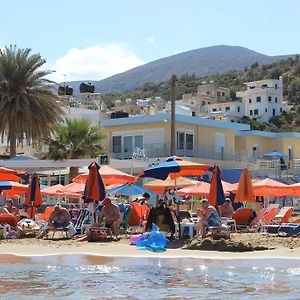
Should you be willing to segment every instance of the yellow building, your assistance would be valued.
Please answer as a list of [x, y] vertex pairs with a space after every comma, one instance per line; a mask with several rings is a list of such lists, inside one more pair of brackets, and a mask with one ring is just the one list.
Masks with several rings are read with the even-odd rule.
[[[216, 163], [225, 168], [247, 166], [264, 160], [263, 154], [276, 150], [283, 152], [287, 156], [287, 160], [292, 160], [300, 158], [300, 133], [289, 132], [285, 133], [276, 133], [250, 130], [249, 125], [182, 115], [176, 115], [176, 155], [191, 157], [197, 161], [208, 163]], [[102, 125], [105, 131], [107, 137], [106, 142], [106, 147], [111, 158], [124, 159], [129, 159], [133, 157], [138, 149], [140, 154], [142, 149], [144, 154], [149, 158], [166, 157], [170, 155], [171, 135], [171, 119], [170, 114], [157, 114], [155, 115], [148, 115], [132, 116], [128, 118], [112, 119], [103, 120]]]
[[[136, 148], [145, 149], [148, 157], [165, 157], [170, 155], [170, 150], [171, 138], [170, 134], [171, 130], [171, 121], [170, 114], [159, 114], [153, 115], [134, 116], [127, 118], [103, 120], [102, 125], [105, 131], [107, 137], [106, 146], [112, 157], [122, 159], [131, 158]], [[235, 154], [235, 140], [236, 132], [240, 130], [249, 130], [249, 125], [218, 121], [214, 120], [182, 115], [176, 115], [176, 155], [219, 160], [232, 160]]]

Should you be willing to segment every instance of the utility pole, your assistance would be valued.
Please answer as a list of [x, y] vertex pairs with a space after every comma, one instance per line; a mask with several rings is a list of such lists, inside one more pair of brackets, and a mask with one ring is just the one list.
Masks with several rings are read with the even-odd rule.
[[173, 74], [172, 78], [171, 79], [171, 150], [171, 156], [174, 156], [176, 151], [175, 143], [176, 139], [175, 128], [176, 119], [175, 114], [175, 107], [176, 109], [175, 102], [175, 84], [177, 79], [176, 75]]

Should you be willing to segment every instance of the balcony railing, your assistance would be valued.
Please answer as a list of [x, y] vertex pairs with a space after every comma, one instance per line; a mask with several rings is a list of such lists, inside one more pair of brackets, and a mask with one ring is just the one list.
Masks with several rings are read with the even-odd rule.
[[[194, 145], [194, 143], [179, 143], [176, 150], [175, 155], [180, 156], [185, 156], [190, 157], [210, 159], [217, 160], [223, 160], [245, 162], [251, 163], [255, 162], [257, 157], [253, 156], [253, 154], [246, 151], [242, 151], [234, 152], [232, 148], [224, 147], [220, 147], [209, 145], [202, 144], [200, 145]], [[164, 143], [154, 143], [152, 144], [144, 144], [144, 148], [145, 154], [148, 158], [167, 157], [171, 155], [170, 144]], [[112, 158], [121, 159], [131, 159], [134, 155], [134, 147], [126, 148], [119, 146], [112, 147], [111, 156]]]

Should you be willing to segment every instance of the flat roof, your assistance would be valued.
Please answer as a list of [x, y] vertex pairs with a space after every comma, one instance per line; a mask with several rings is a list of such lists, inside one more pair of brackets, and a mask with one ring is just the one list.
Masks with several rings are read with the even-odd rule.
[[[128, 118], [107, 119], [101, 120], [101, 126], [106, 127], [113, 127], [129, 125], [145, 124], [150, 123], [154, 123], [167, 122], [171, 120], [171, 114], [166, 114], [160, 113], [155, 115], [145, 115], [131, 116]], [[250, 125], [238, 123], [234, 123], [226, 121], [223, 121], [208, 119], [192, 116], [181, 115], [177, 114], [176, 117], [176, 122], [184, 123], [193, 125], [197, 125], [210, 127], [237, 130], [250, 130]]]
[[238, 136], [253, 136], [262, 137], [279, 138], [281, 137], [300, 138], [300, 133], [296, 132], [280, 132], [280, 133], [264, 131], [252, 130], [242, 130], [244, 131], [239, 131], [235, 134]]

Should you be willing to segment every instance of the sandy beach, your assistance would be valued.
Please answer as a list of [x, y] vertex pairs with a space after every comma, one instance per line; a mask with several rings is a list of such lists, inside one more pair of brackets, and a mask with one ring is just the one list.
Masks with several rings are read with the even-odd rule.
[[[175, 258], [188, 257], [218, 259], [227, 259], [276, 258], [300, 259], [300, 239], [298, 238], [271, 236], [255, 233], [232, 234], [230, 241], [225, 243], [247, 243], [253, 245], [262, 245], [266, 246], [271, 250], [238, 252], [236, 251], [215, 251], [210, 248], [207, 250], [196, 250], [183, 249], [184, 243], [177, 241], [171, 241], [168, 246], [165, 252], [155, 253], [145, 250], [139, 250], [134, 246], [130, 245], [128, 240], [124, 237], [118, 242], [109, 241], [101, 242], [79, 242], [76, 240], [40, 240], [33, 238], [28, 238], [13, 240], [0, 240], [0, 254], [9, 254], [29, 256], [42, 255], [73, 254], [88, 254], [102, 256], [117, 256], [140, 257], [156, 257]], [[210, 245], [214, 242], [207, 238], [205, 243]], [[203, 243], [203, 240], [199, 241], [194, 240], [194, 243]], [[186, 246], [190, 242], [186, 242]]]

